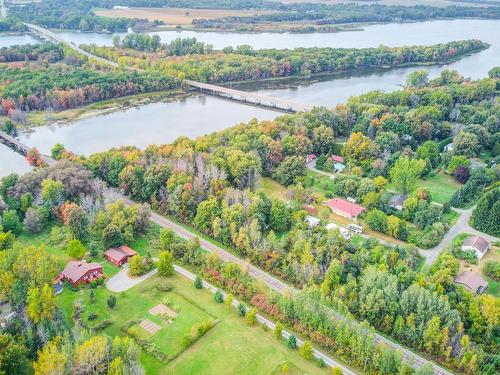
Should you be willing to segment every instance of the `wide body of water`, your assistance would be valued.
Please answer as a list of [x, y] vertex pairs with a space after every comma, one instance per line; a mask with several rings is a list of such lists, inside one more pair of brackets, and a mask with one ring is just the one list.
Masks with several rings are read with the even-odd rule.
[[[32, 134], [20, 136], [23, 142], [36, 146], [43, 152], [48, 152], [55, 143], [63, 143], [75, 153], [88, 154], [122, 145], [132, 145], [143, 147], [149, 144], [170, 142], [179, 136], [194, 137], [225, 128], [252, 118], [271, 119], [280, 113], [227, 101], [219, 98], [199, 96], [172, 103], [155, 103], [114, 113], [79, 120], [68, 126], [56, 126], [37, 128]], [[455, 69], [465, 76], [475, 78], [484, 77], [493, 66], [500, 64], [500, 21], [470, 20], [453, 20], [416, 23], [374, 25], [365, 27], [364, 31], [321, 34], [259, 34], [174, 31], [158, 32], [164, 42], [180, 37], [195, 37], [199, 40], [213, 44], [216, 49], [229, 45], [249, 44], [256, 48], [333, 47], [375, 47], [381, 44], [392, 46], [415, 45], [430, 45], [455, 40], [476, 38], [489, 43], [491, 47], [484, 51], [466, 57], [454, 63], [443, 66], [430, 66], [425, 68], [434, 76], [444, 69]], [[388, 71], [366, 72], [334, 77], [326, 77], [311, 81], [285, 81], [271, 84], [263, 83], [241, 86], [247, 90], [258, 91], [265, 94], [306, 103], [331, 106], [344, 102], [351, 96], [374, 90], [392, 91], [399, 88], [407, 74], [422, 67], [407, 67]], [[111, 45], [112, 34], [60, 33], [65, 38], [75, 43], [93, 43], [101, 45]], [[4, 162], [4, 151], [0, 150], [0, 175], [18, 170], [18, 163], [10, 161]], [[8, 38], [10, 44], [30, 42], [30, 36], [18, 36], [19, 42], [15, 41], [16, 36], [0, 36], [0, 46], [7, 45], [4, 38]]]

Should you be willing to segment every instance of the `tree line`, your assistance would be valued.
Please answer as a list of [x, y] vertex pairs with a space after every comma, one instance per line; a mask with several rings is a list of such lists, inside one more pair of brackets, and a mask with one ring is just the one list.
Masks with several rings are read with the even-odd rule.
[[[444, 209], [433, 208], [428, 190], [415, 188], [415, 180], [447, 160], [463, 157], [465, 148], [459, 148], [449, 154], [439, 152], [450, 141], [452, 133], [451, 121], [464, 124], [475, 123], [484, 117], [481, 127], [493, 140], [498, 137], [495, 97], [496, 79], [470, 81], [453, 72], [445, 71], [431, 82], [420, 73], [410, 76], [405, 89], [389, 93], [375, 92], [355, 97], [331, 110], [320, 108], [304, 113], [283, 116], [273, 121], [252, 122], [192, 140], [181, 138], [169, 145], [152, 145], [142, 151], [130, 146], [95, 154], [87, 158], [70, 157], [84, 164], [96, 176], [121, 189], [134, 200], [149, 202], [155, 210], [172, 216], [224, 244], [263, 269], [298, 286], [314, 283], [320, 285], [330, 278], [330, 270], [341, 273], [338, 293], [348, 311], [415, 349], [437, 354], [440, 360], [457, 368], [470, 366], [477, 369], [478, 363], [490, 357], [481, 351], [495, 353], [494, 332], [489, 322], [477, 331], [476, 318], [462, 303], [466, 295], [452, 282], [458, 271], [456, 259], [452, 255], [443, 257], [427, 276], [429, 280], [421, 284], [418, 253], [410, 249], [362, 251], [322, 228], [311, 229], [306, 225], [304, 205], [317, 202], [306, 177], [305, 156], [311, 153], [328, 156], [335, 150], [335, 137], [349, 136], [341, 151], [353, 177], [338, 178], [333, 196], [351, 193], [370, 209], [367, 220], [373, 227], [396, 236], [406, 232], [409, 239], [433, 241], [447, 230], [441, 219]], [[388, 211], [384, 186], [389, 179], [401, 193], [411, 194], [402, 212]], [[268, 176], [288, 187], [288, 203], [281, 198], [268, 196], [258, 188], [261, 176]], [[428, 301], [437, 307], [417, 317], [410, 304], [416, 297]], [[375, 307], [366, 307], [368, 302], [376, 304], [379, 298], [374, 296], [387, 281], [387, 298], [379, 307], [379, 313], [370, 313]], [[498, 180], [498, 169], [484, 168], [470, 174], [472, 179], [489, 175], [490, 183]], [[377, 251], [387, 255], [388, 268], [369, 270], [382, 256]], [[482, 303], [492, 303], [489, 299], [475, 300], [467, 299], [474, 310]], [[470, 345], [480, 351], [464, 357], [462, 348]], [[462, 342], [463, 335], [468, 335], [475, 343]], [[379, 285], [373, 290], [366, 289], [365, 285]], [[405, 229], [405, 220], [413, 225]]]
[[86, 51], [117, 62], [126, 66], [132, 66], [143, 69], [151, 69], [161, 71], [171, 76], [181, 79], [185, 78], [205, 82], [226, 82], [238, 80], [254, 80], [295, 75], [307, 76], [312, 74], [345, 72], [360, 69], [369, 69], [425, 63], [439, 63], [453, 60], [467, 53], [476, 52], [488, 46], [479, 40], [465, 40], [429, 46], [395, 47], [382, 46], [375, 48], [350, 49], [336, 48], [299, 48], [291, 50], [279, 50], [275, 49], [254, 51], [250, 46], [241, 46], [235, 49], [230, 47], [226, 48], [221, 52], [187, 55], [181, 58], [171, 59], [165, 54], [166, 58], [152, 59], [146, 54], [142, 56], [115, 48], [100, 47], [93, 45], [83, 47]]

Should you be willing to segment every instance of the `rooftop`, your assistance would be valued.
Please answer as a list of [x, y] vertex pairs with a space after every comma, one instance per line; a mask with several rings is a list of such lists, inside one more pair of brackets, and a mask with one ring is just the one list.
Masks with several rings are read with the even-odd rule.
[[357, 204], [348, 201], [343, 199], [338, 198], [334, 198], [325, 202], [326, 205], [331, 208], [337, 210], [347, 213], [353, 216], [357, 216], [367, 209], [366, 208]]
[[469, 246], [474, 248], [483, 253], [487, 251], [490, 245], [490, 244], [487, 240], [480, 236], [473, 236], [465, 239], [462, 246]]
[[61, 274], [65, 277], [73, 281], [77, 281], [78, 280], [89, 271], [93, 270], [102, 269], [102, 266], [98, 263], [92, 262], [94, 263], [88, 263], [85, 261], [70, 261], [63, 270]]
[[455, 280], [455, 282], [464, 285], [474, 292], [479, 292], [487, 288], [488, 284], [485, 280], [480, 277], [477, 273], [470, 271], [463, 271]]

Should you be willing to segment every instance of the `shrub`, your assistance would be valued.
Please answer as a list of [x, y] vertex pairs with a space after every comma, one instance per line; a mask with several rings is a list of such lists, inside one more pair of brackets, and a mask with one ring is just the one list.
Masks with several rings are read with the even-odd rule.
[[162, 251], [159, 256], [159, 259], [157, 264], [158, 272], [159, 275], [165, 277], [173, 276], [174, 274], [173, 259], [172, 253], [168, 251]]
[[94, 290], [91, 289], [90, 292], [89, 298], [89, 302], [92, 304], [95, 303], [95, 295]]
[[249, 325], [255, 325], [256, 321], [256, 317], [257, 311], [255, 308], [252, 308], [246, 313], [245, 318], [245, 322]]
[[287, 347], [291, 349], [295, 349], [297, 346], [296, 337], [294, 335], [290, 335], [287, 341]]
[[68, 255], [75, 259], [81, 259], [85, 256], [86, 250], [83, 244], [77, 239], [73, 239], [68, 242], [66, 251]]
[[224, 302], [224, 298], [221, 292], [219, 291], [221, 290], [217, 290], [215, 294], [214, 295], [214, 300], [218, 303], [222, 303]]
[[240, 317], [244, 317], [246, 314], [246, 307], [241, 303], [239, 303], [237, 308], [238, 312], [238, 314]]
[[342, 369], [338, 367], [334, 367], [332, 370], [332, 375], [342, 375], [343, 373]]
[[95, 289], [97, 286], [97, 282], [96, 280], [92, 280], [90, 283], [90, 287], [93, 289]]
[[194, 281], [194, 285], [196, 289], [202, 289], [203, 287], [203, 285], [201, 277], [197, 275]]
[[114, 295], [110, 295], [107, 300], [107, 304], [109, 308], [114, 308], [116, 304], [117, 300], [117, 299]]
[[103, 285], [104, 281], [104, 277], [101, 277], [97, 279], [97, 284], [99, 285]]
[[94, 331], [98, 331], [103, 330], [108, 327], [112, 324], [112, 321], [108, 319], [106, 319], [97, 324], [93, 327]]
[[228, 294], [227, 293], [224, 301], [227, 306], [232, 306], [233, 301], [234, 299], [233, 294], [229, 293]]
[[164, 292], [168, 292], [172, 290], [173, 289], [173, 285], [169, 282], [165, 280], [159, 280], [159, 281], [156, 285], [156, 289], [159, 291]]
[[313, 350], [310, 342], [309, 341], [305, 341], [301, 347], [299, 349], [299, 353], [304, 359], [309, 360], [313, 359]]
[[13, 234], [17, 236], [17, 235], [21, 234], [23, 227], [19, 218], [15, 210], [7, 210], [3, 212], [2, 219], [1, 223], [5, 231], [9, 231], [13, 233]]
[[283, 330], [283, 325], [279, 322], [277, 322], [274, 329], [274, 335], [277, 339], [281, 339]]
[[90, 313], [88, 317], [88, 320], [91, 321], [95, 320], [98, 316], [98, 315], [94, 313]]
[[485, 261], [484, 271], [488, 276], [497, 281], [500, 281], [500, 262], [494, 261], [487, 261], [486, 263]]

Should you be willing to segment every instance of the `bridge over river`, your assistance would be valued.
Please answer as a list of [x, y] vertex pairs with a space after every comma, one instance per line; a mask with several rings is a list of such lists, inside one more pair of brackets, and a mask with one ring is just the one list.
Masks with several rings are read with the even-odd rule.
[[[188, 85], [204, 93], [224, 97], [232, 100], [274, 109], [291, 112], [309, 111], [315, 107], [309, 104], [305, 104], [297, 102], [234, 89], [195, 81], [189, 80], [184, 80]], [[25, 23], [24, 24], [32, 35], [47, 42], [64, 44], [81, 54], [102, 63], [118, 68], [120, 64], [92, 54], [80, 48], [73, 43], [65, 40], [55, 33], [37, 25]], [[133, 68], [127, 68], [131, 70], [141, 71], [141, 69]]]

